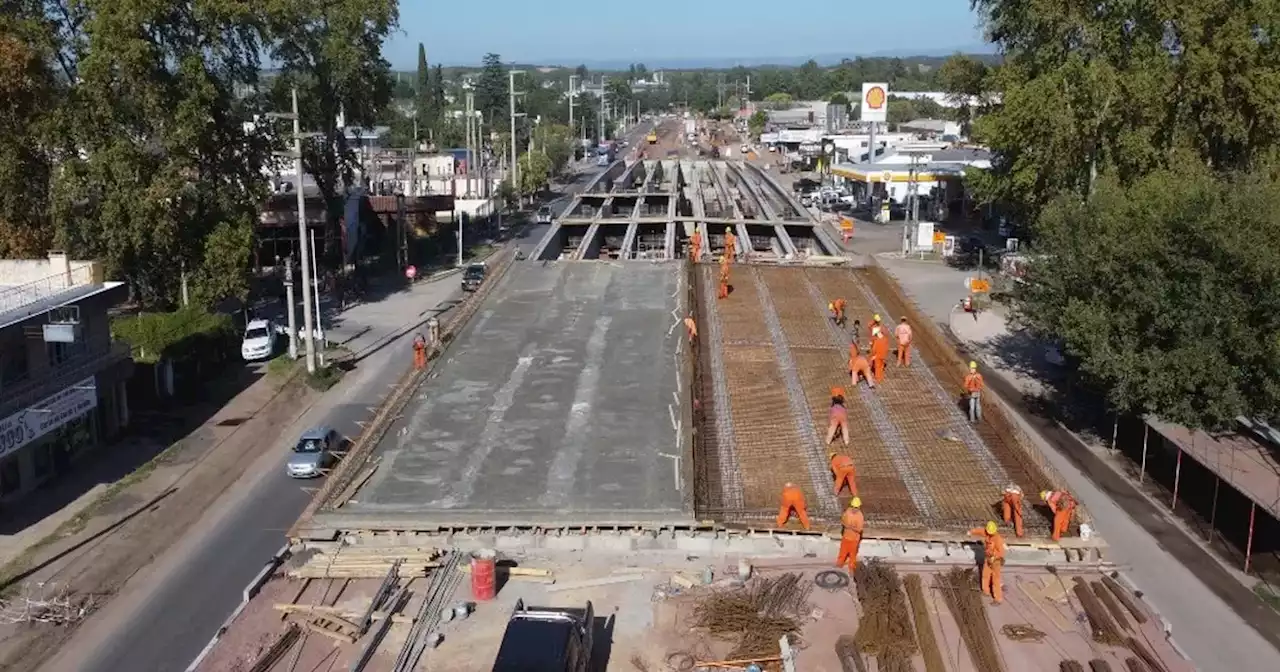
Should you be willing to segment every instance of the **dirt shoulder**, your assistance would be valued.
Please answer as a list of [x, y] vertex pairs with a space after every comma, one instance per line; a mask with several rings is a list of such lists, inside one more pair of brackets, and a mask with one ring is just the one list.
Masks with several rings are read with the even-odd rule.
[[[0, 670], [34, 670], [66, 642], [134, 576], [176, 543], [237, 481], [261, 454], [271, 450], [320, 396], [297, 378], [269, 375], [257, 380], [184, 438], [176, 442], [147, 465], [107, 487], [101, 496], [2, 570], [7, 602], [0, 609]], [[67, 625], [31, 621], [31, 616], [43, 609], [48, 616], [66, 616], [77, 622]], [[87, 620], [75, 616], [79, 608], [88, 608]]]

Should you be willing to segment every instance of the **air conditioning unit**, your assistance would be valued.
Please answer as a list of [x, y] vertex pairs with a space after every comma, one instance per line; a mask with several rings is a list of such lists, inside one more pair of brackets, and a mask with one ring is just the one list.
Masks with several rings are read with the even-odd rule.
[[64, 306], [51, 310], [48, 314], [48, 323], [43, 326], [43, 338], [46, 343], [73, 343], [78, 341], [81, 333], [79, 306]]

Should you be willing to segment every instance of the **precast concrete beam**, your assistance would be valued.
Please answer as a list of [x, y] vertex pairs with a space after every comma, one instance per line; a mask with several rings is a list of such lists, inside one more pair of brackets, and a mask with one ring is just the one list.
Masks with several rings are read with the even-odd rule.
[[740, 260], [744, 262], [748, 261], [750, 251], [752, 251], [752, 247], [750, 244], [750, 235], [746, 223], [738, 223], [736, 227], [739, 239], [746, 242], [745, 244], [739, 245], [736, 251], [736, 255]]
[[723, 167], [718, 167], [712, 164], [711, 171], [714, 181], [723, 200], [728, 203], [733, 213], [734, 218], [740, 220], [745, 218], [738, 203], [737, 199], [733, 198], [725, 176], [722, 171]]
[[774, 228], [776, 237], [781, 243], [786, 253], [795, 258], [799, 257], [798, 251], [794, 243], [784, 225], [775, 223]]
[[637, 221], [631, 221], [628, 225], [627, 231], [624, 237], [622, 259], [633, 259], [635, 255], [635, 240], [638, 230], [639, 225]]
[[667, 222], [665, 233], [664, 249], [665, 259], [670, 260], [675, 259], [676, 241], [676, 229], [675, 222]]
[[531, 260], [548, 260], [544, 258], [548, 245], [554, 240], [558, 240], [561, 234], [561, 221], [554, 221], [535, 248], [531, 256]]
[[600, 222], [593, 222], [589, 228], [577, 249], [571, 258], [575, 260], [594, 259], [598, 257], [599, 251], [601, 245], [597, 242], [600, 232]]

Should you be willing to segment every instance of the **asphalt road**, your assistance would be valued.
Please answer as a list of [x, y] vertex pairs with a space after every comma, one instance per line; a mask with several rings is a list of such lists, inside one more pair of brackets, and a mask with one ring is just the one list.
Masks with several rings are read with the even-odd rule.
[[[173, 549], [185, 558], [175, 569], [154, 578], [141, 605], [127, 622], [112, 624], [112, 631], [78, 668], [84, 672], [172, 672], [186, 668], [241, 601], [243, 589], [285, 542], [284, 534], [302, 513], [320, 482], [300, 482], [285, 476], [283, 460], [267, 469], [236, 504], [215, 520], [189, 548]], [[349, 437], [361, 432], [360, 423], [370, 418], [387, 385], [403, 367], [391, 358], [370, 358], [368, 364], [381, 369], [348, 394], [345, 402], [334, 407], [315, 424], [328, 424]], [[568, 185], [565, 194], [548, 203], [558, 218], [575, 194], [600, 170], [593, 166]], [[518, 236], [516, 244], [528, 255], [547, 231], [548, 225], [530, 225]], [[626, 135], [632, 144], [645, 134], [643, 125]], [[459, 290], [454, 290], [449, 298], [458, 298]], [[343, 394], [341, 387], [330, 394]]]

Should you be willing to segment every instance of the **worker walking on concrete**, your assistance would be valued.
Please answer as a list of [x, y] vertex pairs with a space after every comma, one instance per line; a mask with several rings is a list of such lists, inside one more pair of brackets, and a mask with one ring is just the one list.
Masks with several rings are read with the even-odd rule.
[[724, 247], [724, 251], [725, 257], [731, 260], [735, 257], [736, 249], [736, 237], [732, 232], [732, 227], [727, 226], [725, 230]]
[[873, 336], [870, 348], [871, 362], [875, 378], [877, 384], [883, 382], [885, 368], [890, 348], [888, 337], [884, 329], [880, 327], [873, 328]]
[[776, 521], [777, 527], [784, 527], [789, 520], [793, 512], [799, 519], [804, 530], [810, 530], [810, 520], [808, 516], [803, 493], [794, 483], [787, 482], [784, 486], [781, 496], [781, 502], [779, 511]]
[[831, 391], [831, 402], [829, 410], [829, 424], [826, 439], [826, 445], [830, 445], [839, 431], [845, 446], [849, 446], [849, 433], [847, 415], [847, 410], [845, 406], [845, 392], [843, 388], [833, 387]]
[[846, 303], [843, 298], [837, 298], [829, 303], [828, 307], [833, 320], [837, 326], [844, 327], [846, 323], [845, 311]]
[[1063, 535], [1067, 533], [1077, 504], [1073, 497], [1066, 491], [1044, 491], [1040, 493], [1041, 497], [1053, 514], [1052, 540], [1059, 541]]
[[420, 370], [425, 368], [426, 360], [426, 342], [422, 334], [418, 332], [413, 340], [414, 360], [414, 368]]
[[984, 528], [971, 529], [970, 534], [981, 538], [983, 542], [984, 556], [981, 574], [981, 588], [984, 593], [992, 597], [995, 604], [1002, 604], [1002, 568], [1005, 561], [1006, 545], [1003, 536], [999, 534], [997, 524], [993, 521], [988, 521]]
[[688, 337], [691, 344], [696, 341], [698, 334], [697, 326], [692, 314], [691, 314], [682, 320], [687, 331]]
[[836, 563], [837, 567], [848, 567], [849, 572], [855, 572], [857, 564], [857, 558], [865, 527], [865, 518], [860, 509], [861, 501], [859, 497], [855, 496], [850, 501], [849, 506], [841, 516], [841, 521], [843, 530]]
[[1005, 487], [1001, 503], [1002, 518], [1005, 524], [1013, 524], [1016, 537], [1024, 537], [1023, 510], [1023, 491], [1015, 484], [1010, 484]]
[[702, 236], [699, 230], [696, 229], [690, 238], [691, 258], [694, 262], [699, 261], [702, 244]]
[[439, 321], [437, 317], [433, 316], [427, 320], [428, 334], [428, 344], [432, 347], [438, 348], [442, 345], [442, 341]]
[[970, 423], [975, 423], [982, 420], [982, 412], [980, 400], [984, 385], [984, 379], [978, 371], [976, 362], [969, 361], [969, 372], [965, 377], [963, 383], [966, 396], [968, 400], [968, 410]]
[[856, 388], [860, 377], [866, 380], [868, 387], [874, 389], [876, 385], [873, 376], [871, 366], [866, 356], [860, 351], [856, 349], [856, 342], [850, 350], [853, 350], [849, 364], [851, 375], [851, 386]]
[[856, 467], [853, 460], [850, 456], [834, 452], [829, 452], [830, 466], [834, 479], [834, 494], [839, 495], [844, 487], [848, 487], [851, 495], [858, 496], [858, 490], [856, 480]]
[[730, 274], [729, 267], [729, 255], [721, 256], [719, 274], [719, 280], [718, 299], [727, 299], [729, 295]]
[[906, 317], [902, 317], [900, 324], [896, 327], [895, 332], [897, 343], [897, 359], [899, 366], [910, 366], [910, 351], [913, 335], [913, 331]]

